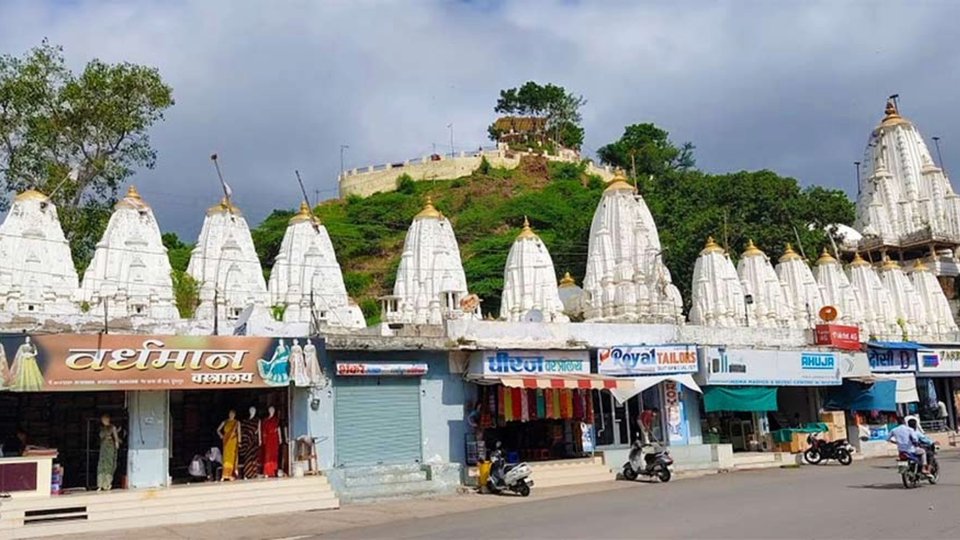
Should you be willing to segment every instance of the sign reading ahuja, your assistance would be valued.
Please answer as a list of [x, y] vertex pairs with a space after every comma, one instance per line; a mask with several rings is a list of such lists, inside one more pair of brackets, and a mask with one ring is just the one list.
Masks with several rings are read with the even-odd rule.
[[0, 390], [25, 392], [34, 391], [158, 390], [169, 389], [248, 388], [287, 386], [299, 377], [298, 370], [305, 370], [307, 377], [314, 372], [319, 372], [318, 351], [323, 349], [323, 340], [294, 340], [263, 337], [229, 336], [179, 336], [59, 334], [4, 336], [0, 341], [9, 364], [0, 365]]

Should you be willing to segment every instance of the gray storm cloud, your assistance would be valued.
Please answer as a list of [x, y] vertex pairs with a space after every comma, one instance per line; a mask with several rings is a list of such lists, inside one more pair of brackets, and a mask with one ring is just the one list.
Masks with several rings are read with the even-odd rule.
[[79, 69], [91, 57], [156, 65], [174, 89], [177, 104], [151, 134], [160, 156], [155, 170], [138, 173], [133, 180], [156, 210], [162, 227], [192, 239], [200, 228], [204, 209], [220, 195], [208, 154], [217, 151], [238, 203], [253, 225], [275, 208], [295, 208], [299, 195], [292, 170], [299, 169], [310, 189], [325, 198], [335, 197], [340, 144], [350, 145], [344, 156], [348, 168], [400, 160], [450, 148], [448, 125], [452, 123], [457, 150], [484, 145], [498, 90], [530, 80], [559, 82], [589, 99], [584, 111], [587, 154], [618, 136], [626, 124], [651, 121], [667, 129], [675, 140], [694, 142], [699, 166], [712, 172], [768, 168], [810, 184], [823, 184], [855, 192], [852, 162], [860, 158], [869, 132], [880, 120], [886, 95], [900, 93], [902, 110], [928, 138], [940, 135], [946, 167], [960, 166], [959, 94], [960, 57], [953, 30], [960, 6], [945, 2], [668, 3], [648, 5], [606, 2], [268, 2], [183, 0], [175, 2], [6, 1], [0, 4], [0, 52], [19, 55], [45, 37], [65, 47], [69, 62]]

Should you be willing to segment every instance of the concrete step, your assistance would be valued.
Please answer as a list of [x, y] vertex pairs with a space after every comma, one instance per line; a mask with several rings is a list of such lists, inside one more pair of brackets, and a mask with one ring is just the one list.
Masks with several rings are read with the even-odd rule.
[[571, 467], [579, 467], [587, 465], [602, 465], [604, 462], [602, 457], [598, 456], [591, 458], [586, 458], [563, 460], [557, 460], [537, 462], [527, 462], [528, 465], [535, 471]]
[[574, 485], [587, 484], [603, 482], [612, 482], [616, 480], [616, 475], [608, 471], [599, 472], [595, 471], [586, 471], [579, 474], [575, 474], [560, 476], [552, 476], [544, 478], [533, 476], [534, 488], [543, 488]]
[[340, 503], [336, 499], [328, 500], [304, 500], [275, 505], [274, 501], [261, 499], [238, 503], [226, 508], [191, 507], [191, 509], [169, 514], [153, 514], [138, 517], [43, 524], [37, 524], [13, 529], [4, 527], [0, 522], [0, 538], [15, 539], [105, 531], [126, 528], [184, 524], [240, 517], [338, 508]]
[[550, 478], [562, 478], [570, 476], [580, 476], [592, 474], [602, 476], [611, 473], [610, 469], [604, 465], [594, 464], [596, 465], [587, 465], [576, 467], [568, 467], [562, 468], [534, 470], [532, 476], [536, 481], [537, 479], [544, 480]]
[[344, 487], [349, 488], [372, 485], [391, 484], [399, 484], [413, 482], [423, 482], [429, 480], [426, 471], [419, 470], [414, 472], [401, 472], [386, 474], [381, 474], [362, 476], [348, 476], [344, 478]]
[[389, 475], [396, 475], [420, 472], [424, 469], [420, 464], [403, 464], [401, 465], [384, 465], [360, 467], [347, 467], [340, 469], [343, 478], [376, 476]]
[[362, 501], [368, 501], [397, 498], [418, 497], [434, 495], [450, 491], [432, 481], [423, 481], [421, 482], [393, 483], [387, 484], [357, 486], [357, 487], [345, 489], [339, 494], [341, 501], [346, 503]]
[[735, 468], [749, 467], [755, 465], [763, 465], [791, 463], [795, 460], [791, 458], [784, 460], [784, 454], [779, 452], [774, 452], [770, 453], [761, 453], [739, 454], [734, 454], [733, 459], [733, 463]]

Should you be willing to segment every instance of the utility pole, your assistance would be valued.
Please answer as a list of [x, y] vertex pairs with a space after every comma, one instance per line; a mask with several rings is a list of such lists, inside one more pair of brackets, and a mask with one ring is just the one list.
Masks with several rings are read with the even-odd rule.
[[455, 154], [454, 141], [454, 134], [453, 127], [454, 129], [454, 125], [452, 122], [446, 126], [450, 129], [450, 142], [451, 154], [451, 158], [453, 158]]
[[319, 205], [320, 199], [320, 192], [319, 188], [314, 190], [315, 194], [315, 198], [314, 205], [315, 206]]
[[341, 144], [340, 147], [340, 174], [338, 179], [342, 181], [344, 173], [344, 150], [349, 149], [349, 145]]

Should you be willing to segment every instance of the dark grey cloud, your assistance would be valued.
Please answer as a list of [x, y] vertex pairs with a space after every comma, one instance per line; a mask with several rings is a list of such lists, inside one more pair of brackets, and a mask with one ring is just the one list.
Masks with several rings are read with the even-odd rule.
[[459, 150], [484, 145], [497, 90], [531, 80], [560, 82], [589, 99], [584, 112], [588, 153], [617, 137], [627, 123], [653, 121], [670, 131], [674, 140], [695, 142], [699, 166], [711, 171], [769, 168], [808, 184], [823, 184], [855, 192], [852, 162], [860, 158], [870, 129], [879, 123], [886, 95], [900, 93], [903, 113], [928, 137], [941, 136], [946, 165], [960, 167], [960, 93], [960, 58], [953, 28], [960, 17], [960, 6], [952, 2], [719, 2], [646, 4], [603, 2], [498, 2], [488, 3], [300, 1], [275, 2], [182, 0], [174, 2], [5, 1], [0, 7], [0, 52], [19, 54], [46, 37], [65, 46], [69, 61], [78, 68], [92, 57], [156, 65], [174, 88], [177, 104], [151, 133], [160, 156], [156, 169], [139, 173], [134, 180], [155, 208], [163, 228], [193, 238], [199, 229], [205, 208], [217, 200], [219, 191], [208, 156], [216, 150], [239, 203], [254, 225], [274, 208], [294, 208], [299, 197], [292, 170], [300, 169], [310, 190], [319, 189], [324, 198], [335, 197], [340, 144], [348, 144], [347, 167], [401, 160], [447, 148], [451, 121]]

